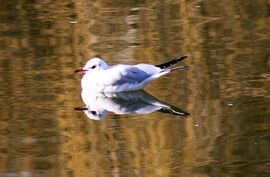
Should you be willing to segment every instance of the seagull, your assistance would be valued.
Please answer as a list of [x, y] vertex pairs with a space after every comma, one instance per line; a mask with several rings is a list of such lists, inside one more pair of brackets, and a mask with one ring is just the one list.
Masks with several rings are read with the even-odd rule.
[[74, 108], [75, 110], [84, 112], [88, 118], [95, 120], [100, 120], [104, 118], [109, 112], [114, 112], [112, 113], [120, 115], [133, 114], [148, 114], [157, 111], [174, 115], [184, 117], [188, 116], [189, 114], [181, 109], [163, 102], [159, 100], [143, 90], [128, 92], [91, 92], [86, 90], [82, 90], [81, 97], [86, 106], [81, 108]]
[[82, 89], [90, 90], [94, 92], [111, 92], [134, 91], [139, 90], [146, 86], [150, 82], [164, 75], [176, 70], [182, 70], [188, 68], [185, 66], [172, 67], [172, 66], [186, 58], [187, 56], [178, 57], [170, 61], [157, 65], [145, 64], [143, 63], [134, 65], [120, 64], [110, 66], [103, 60], [98, 56], [90, 59], [85, 65], [82, 69], [75, 70], [76, 73], [80, 72], [84, 73], [81, 82]]

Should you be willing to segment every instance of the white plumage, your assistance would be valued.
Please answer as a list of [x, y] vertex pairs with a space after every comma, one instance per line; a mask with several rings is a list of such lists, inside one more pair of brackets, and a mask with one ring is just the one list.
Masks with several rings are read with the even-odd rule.
[[180, 57], [168, 62], [158, 65], [143, 64], [131, 65], [126, 65], [122, 64], [110, 66], [104, 61], [97, 57], [90, 59], [83, 68], [84, 69], [79, 69], [74, 72], [83, 72], [85, 73], [82, 79], [81, 84], [82, 88], [92, 92], [111, 92], [132, 91], [139, 90], [152, 81], [174, 70], [181, 69], [185, 69], [185, 67], [183, 66], [171, 68], [171, 66], [187, 57], [185, 55], [184, 57]]

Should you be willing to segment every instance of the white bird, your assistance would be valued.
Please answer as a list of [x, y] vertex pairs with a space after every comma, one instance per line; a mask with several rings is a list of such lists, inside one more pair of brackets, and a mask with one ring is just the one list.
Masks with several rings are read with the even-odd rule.
[[182, 56], [165, 63], [157, 65], [146, 64], [142, 63], [143, 64], [129, 65], [121, 64], [109, 66], [105, 61], [98, 57], [95, 57], [89, 60], [83, 68], [75, 70], [75, 72], [81, 72], [85, 73], [82, 79], [81, 84], [82, 88], [94, 92], [116, 92], [129, 91], [133, 91], [141, 89], [146, 85], [155, 79], [156, 79], [175, 70], [186, 69], [186, 66], [172, 67], [171, 66], [181, 61], [188, 56]]
[[147, 114], [151, 113], [155, 111], [159, 111], [165, 113], [181, 116], [187, 116], [190, 114], [172, 105], [170, 105], [160, 101], [159, 100], [143, 90], [130, 92], [113, 92], [115, 93], [109, 92], [93, 92], [82, 90], [81, 96], [86, 106], [82, 108], [75, 108], [75, 110], [83, 110], [87, 117], [94, 120], [101, 120], [110, 112], [121, 115], [128, 114]]

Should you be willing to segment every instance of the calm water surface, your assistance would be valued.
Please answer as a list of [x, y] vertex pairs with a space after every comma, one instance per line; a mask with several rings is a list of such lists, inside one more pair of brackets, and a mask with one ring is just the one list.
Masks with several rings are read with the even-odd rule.
[[[0, 8], [0, 144], [0, 176], [11, 177], [32, 177], [137, 176], [151, 176], [155, 177], [176, 176], [252, 176], [265, 177], [270, 175], [270, 106], [269, 11], [270, 4], [268, 0], [208, 1], [191, 0], [137, 1], [89, 1], [85, 0], [55, 1], [46, 0], [42, 1], [0, 1]], [[180, 55], [189, 56], [182, 64], [190, 66], [190, 70], [174, 72], [154, 82], [145, 88], [151, 98], [190, 113], [189, 117], [182, 117], [163, 111], [154, 111], [148, 114], [126, 114], [118, 115], [108, 111], [101, 121], [89, 119], [83, 110], [73, 110], [84, 106], [81, 96], [80, 80], [81, 76], [73, 73], [74, 69], [82, 67], [89, 57], [99, 53], [109, 64], [146, 62], [158, 64]], [[133, 104], [117, 97], [112, 101], [129, 110]]]

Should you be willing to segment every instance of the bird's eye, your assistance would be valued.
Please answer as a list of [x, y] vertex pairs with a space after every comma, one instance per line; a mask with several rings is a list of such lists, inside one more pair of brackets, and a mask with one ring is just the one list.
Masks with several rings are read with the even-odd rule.
[[90, 68], [93, 69], [97, 67], [95, 65]]

